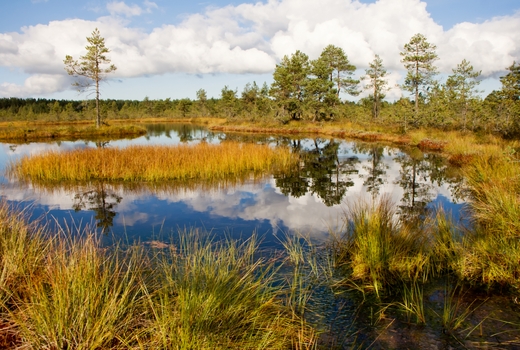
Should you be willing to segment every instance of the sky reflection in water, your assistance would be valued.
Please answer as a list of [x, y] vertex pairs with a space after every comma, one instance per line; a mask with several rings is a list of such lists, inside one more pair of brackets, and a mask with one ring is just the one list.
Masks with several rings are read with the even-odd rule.
[[[44, 216], [48, 219], [96, 225], [116, 236], [149, 241], [160, 235], [167, 237], [181, 228], [202, 227], [218, 235], [225, 234], [232, 237], [247, 237], [256, 232], [265, 239], [263, 244], [270, 246], [277, 245], [276, 236], [289, 231], [298, 231], [317, 240], [326, 239], [329, 228], [336, 229], [342, 225], [342, 215], [351, 202], [389, 196], [400, 214], [410, 218], [423, 215], [436, 205], [442, 205], [458, 218], [462, 204], [459, 192], [461, 179], [439, 156], [423, 153], [416, 149], [405, 152], [398, 149], [374, 144], [360, 143], [323, 138], [293, 139], [278, 137], [238, 134], [212, 133], [200, 126], [172, 124], [168, 125], [149, 125], [149, 135], [132, 140], [109, 141], [107, 147], [124, 147], [131, 144], [169, 144], [207, 142], [215, 143], [231, 139], [240, 141], [287, 145], [301, 154], [299, 166], [289, 172], [260, 179], [223, 184], [194, 184], [182, 185], [174, 183], [128, 186], [120, 184], [97, 183], [88, 185], [67, 185], [42, 188], [35, 185], [24, 185], [2, 176], [1, 194], [10, 201], [31, 206], [34, 218]], [[35, 143], [16, 145], [0, 144], [0, 169], [5, 170], [7, 163], [25, 154], [32, 154], [51, 149], [63, 150], [96, 146], [94, 142]]]

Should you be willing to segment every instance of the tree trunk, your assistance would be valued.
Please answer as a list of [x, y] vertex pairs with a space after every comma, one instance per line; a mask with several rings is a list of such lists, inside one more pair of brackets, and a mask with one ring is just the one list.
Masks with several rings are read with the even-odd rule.
[[[415, 77], [416, 81], [415, 82], [415, 120], [417, 123], [418, 117], [419, 105], [418, 101], [419, 95], [419, 62], [416, 62], [416, 73]], [[417, 56], [418, 54], [418, 49], [416, 52]]]
[[99, 102], [99, 83], [100, 79], [98, 74], [99, 70], [99, 63], [100, 62], [96, 61], [96, 72], [95, 76], [96, 90], [96, 127], [99, 128], [100, 128], [101, 124], [100, 109]]

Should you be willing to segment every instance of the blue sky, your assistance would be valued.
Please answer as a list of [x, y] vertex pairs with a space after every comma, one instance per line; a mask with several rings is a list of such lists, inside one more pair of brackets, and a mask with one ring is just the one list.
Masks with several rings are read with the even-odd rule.
[[421, 33], [437, 46], [439, 78], [443, 79], [464, 59], [469, 60], [477, 70], [481, 70], [483, 79], [481, 87], [485, 94], [500, 86], [497, 79], [514, 60], [520, 61], [520, 1], [516, 0], [365, 0], [277, 0], [250, 2], [216, 0], [204, 2], [149, 0], [108, 1], [102, 0], [73, 1], [69, 0], [0, 0], [0, 97], [33, 97], [81, 99], [89, 96], [75, 92], [61, 62], [66, 54], [78, 57], [84, 53], [85, 39], [97, 26], [111, 51], [110, 57], [118, 69], [102, 87], [103, 98], [132, 99], [195, 98], [195, 91], [203, 87], [210, 96], [217, 97], [225, 85], [240, 92], [247, 82], [271, 83], [273, 70], [281, 58], [299, 49], [315, 59], [328, 43], [342, 47], [352, 63], [358, 67], [356, 74], [360, 77], [375, 54], [379, 54], [390, 74], [392, 88], [387, 97], [391, 100], [406, 94], [397, 87], [404, 75], [399, 53], [413, 34]]

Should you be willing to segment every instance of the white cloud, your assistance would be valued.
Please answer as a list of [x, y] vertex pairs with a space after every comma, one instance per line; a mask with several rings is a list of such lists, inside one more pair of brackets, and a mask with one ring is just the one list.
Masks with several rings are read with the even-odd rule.
[[520, 12], [510, 16], [493, 18], [480, 24], [462, 23], [456, 25], [444, 34], [443, 44], [438, 46], [438, 51], [440, 59], [438, 64], [443, 71], [449, 71], [451, 74], [451, 69], [456, 67], [463, 59], [467, 59], [472, 63], [476, 70], [482, 70], [482, 74], [488, 76], [501, 71], [512, 64], [514, 60], [518, 60], [520, 56]]
[[[431, 18], [424, 3], [419, 0], [380, 0], [370, 4], [363, 4], [355, 0], [276, 0], [216, 8], [208, 8], [205, 12], [187, 16], [180, 24], [157, 27], [150, 32], [131, 27], [122, 17], [137, 16], [158, 8], [156, 3], [146, 0], [139, 6], [115, 1], [106, 5], [111, 15], [92, 21], [73, 19], [51, 22], [45, 25], [23, 27], [20, 33], [0, 33], [0, 66], [19, 69], [28, 74], [65, 75], [62, 61], [67, 53], [77, 58], [84, 53], [85, 39], [95, 27], [99, 28], [111, 52], [109, 56], [118, 68], [113, 77], [132, 77], [182, 72], [192, 74], [235, 73], [268, 73], [273, 71], [276, 63], [285, 55], [300, 50], [308, 54], [311, 59], [316, 58], [327, 44], [333, 44], [342, 47], [353, 64], [363, 71], [376, 54], [380, 54], [386, 68], [393, 73], [391, 84], [403, 76], [399, 52], [414, 34], [422, 32], [436, 46], [440, 60], [436, 62], [441, 72], [449, 74], [463, 58], [469, 60], [474, 67], [489, 76], [502, 71], [520, 56], [520, 13], [494, 18], [479, 24], [461, 23], [446, 31]], [[0, 93], [5, 96], [6, 91], [18, 91], [19, 96], [27, 96], [38, 91], [31, 81], [19, 87], [5, 82]], [[400, 89], [394, 89], [387, 96], [400, 96]], [[46, 92], [56, 91], [56, 84], [51, 84]]]
[[123, 15], [127, 17], [138, 16], [142, 14], [143, 12], [142, 8], [135, 4], [131, 6], [127, 5], [122, 1], [120, 2], [115, 1], [107, 4], [107, 9], [111, 15]]
[[151, 13], [152, 11], [152, 9], [158, 9], [158, 5], [154, 2], [147, 0], [145, 0], [143, 4], [144, 4], [147, 13]]
[[26, 79], [23, 85], [18, 85], [10, 83], [4, 83], [0, 84], [0, 96], [31, 96], [63, 91], [67, 89], [70, 85], [70, 81], [67, 76], [48, 74], [35, 74]]

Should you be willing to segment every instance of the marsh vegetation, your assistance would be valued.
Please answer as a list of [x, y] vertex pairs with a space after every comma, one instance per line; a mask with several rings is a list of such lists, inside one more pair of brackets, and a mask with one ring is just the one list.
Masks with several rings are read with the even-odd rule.
[[[12, 163], [12, 172], [24, 162], [51, 156], [50, 163], [37, 163], [39, 170], [22, 182], [50, 196], [64, 186], [38, 175], [69, 158], [71, 164], [95, 165], [95, 169], [147, 169], [141, 159], [166, 158], [167, 152], [182, 152], [158, 165], [161, 169], [185, 155], [189, 161], [174, 164], [175, 171], [186, 171], [200, 158], [203, 164], [239, 166], [242, 155], [247, 155], [245, 165], [229, 172], [217, 170], [216, 175], [179, 177], [166, 181], [140, 178], [96, 177], [62, 181], [74, 194], [74, 209], [95, 211], [100, 231], [82, 225], [30, 223], [27, 214], [4, 203], [2, 220], [5, 236], [1, 245], [11, 253], [2, 253], [5, 282], [3, 289], [4, 344], [33, 347], [134, 348], [391, 348], [422, 346], [474, 347], [499, 343], [516, 346], [520, 330], [516, 300], [518, 284], [518, 173], [515, 143], [490, 136], [452, 134], [440, 151], [446, 155], [423, 153], [417, 146], [392, 156], [399, 168], [399, 177], [391, 182], [404, 190], [400, 203], [384, 196], [388, 151], [378, 144], [356, 144], [356, 154], [365, 154], [366, 160], [343, 155], [339, 141], [317, 137], [309, 142], [267, 136], [253, 139], [249, 134], [218, 135], [179, 127], [178, 138], [199, 144], [170, 147], [101, 147], [35, 154]], [[193, 228], [180, 229], [150, 241], [116, 240], [105, 243], [123, 196], [138, 191], [181, 194], [193, 188], [232, 188], [255, 172], [250, 162], [260, 158], [258, 178], [273, 171], [273, 182], [282, 194], [296, 199], [312, 193], [327, 206], [339, 206], [359, 176], [369, 196], [346, 204], [339, 226], [330, 230], [328, 240], [317, 241], [301, 232], [289, 232], [275, 249], [265, 248], [257, 236], [237, 238], [218, 236]], [[464, 193], [467, 202], [462, 221], [454, 219], [439, 206], [430, 206], [432, 183], [447, 182]], [[117, 166], [107, 166], [126, 149], [130, 155]], [[419, 131], [407, 135], [412, 140], [425, 140], [424, 134]], [[471, 161], [455, 162], [456, 154], [467, 154]], [[161, 157], [137, 154], [136, 150], [158, 152]], [[150, 132], [161, 136], [165, 131], [155, 125]], [[75, 175], [86, 172], [67, 165]], [[462, 170], [465, 181], [457, 180]], [[441, 143], [430, 137], [432, 145]], [[217, 137], [221, 144], [211, 144]]]
[[146, 134], [146, 128], [133, 125], [108, 125], [98, 128], [88, 124], [82, 123], [51, 123], [3, 122], [0, 125], [0, 140], [5, 141], [23, 142], [54, 139], [61, 140], [80, 139], [93, 139], [105, 137], [116, 138], [133, 137]]
[[2, 201], [0, 205], [0, 241], [2, 278], [0, 282], [0, 313], [2, 317], [1, 345], [7, 348], [20, 347], [35, 349], [131, 349], [155, 348], [162, 349], [190, 349], [269, 348], [284, 349], [294, 347], [307, 348], [314, 342], [314, 331], [289, 304], [295, 292], [276, 274], [284, 259], [258, 256], [258, 243], [254, 236], [240, 243], [232, 241], [213, 241], [209, 234], [193, 231], [179, 231], [170, 244], [144, 250], [142, 245], [115, 244], [107, 249], [101, 246], [94, 232], [87, 228], [64, 227], [58, 232], [49, 232], [46, 227], [28, 223], [24, 214]]

